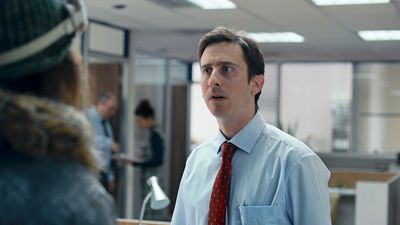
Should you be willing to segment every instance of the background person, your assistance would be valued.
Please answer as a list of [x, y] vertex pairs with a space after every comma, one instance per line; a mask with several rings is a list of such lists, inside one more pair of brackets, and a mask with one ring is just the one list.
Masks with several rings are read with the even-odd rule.
[[[162, 167], [164, 159], [165, 144], [162, 135], [162, 133], [158, 127], [155, 118], [155, 113], [153, 108], [148, 100], [146, 99], [140, 101], [135, 110], [135, 121], [138, 127], [146, 131], [146, 140], [140, 145], [141, 151], [141, 156], [133, 159], [125, 159], [125, 162], [141, 168], [142, 200], [150, 190], [146, 182], [147, 179], [152, 176], [157, 176], [160, 186], [163, 187], [164, 177]], [[166, 220], [166, 209], [157, 211], [151, 210], [146, 210], [145, 218], [155, 220]]]
[[79, 1], [74, 1], [74, 5], [68, 4], [61, 0], [1, 0], [0, 5], [0, 177], [0, 224], [59, 225], [104, 225], [115, 224], [115, 212], [113, 200], [100, 184], [95, 176], [98, 166], [94, 156], [90, 150], [90, 126], [83, 114], [76, 109], [81, 103], [81, 57], [69, 49], [75, 33], [84, 25], [83, 8]]
[[164, 151], [165, 147], [164, 144], [164, 140], [158, 127], [156, 122], [153, 108], [148, 100], [141, 100], [135, 110], [135, 121], [138, 127], [148, 131], [148, 138], [146, 146], [142, 146], [144, 152], [142, 157], [138, 157], [138, 161], [129, 161], [133, 166], [137, 166], [148, 169], [156, 169], [163, 165]]
[[86, 115], [92, 127], [92, 130], [95, 143], [95, 147], [97, 151], [99, 151], [101, 157], [102, 167], [100, 174], [100, 180], [103, 185], [109, 192], [115, 196], [116, 187], [115, 174], [111, 166], [112, 158], [113, 153], [119, 152], [119, 146], [117, 142], [115, 142], [113, 132], [109, 120], [113, 116], [114, 116], [118, 108], [118, 104], [117, 97], [113, 94], [109, 92], [103, 92], [98, 95], [96, 101], [95, 105], [86, 110]]

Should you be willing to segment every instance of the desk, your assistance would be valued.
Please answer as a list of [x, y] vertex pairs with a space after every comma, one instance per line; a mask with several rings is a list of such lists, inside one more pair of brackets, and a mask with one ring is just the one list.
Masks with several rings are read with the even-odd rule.
[[[349, 171], [343, 171], [337, 170], [332, 172], [329, 183], [331, 196], [336, 202], [332, 215], [332, 219], [336, 224], [345, 225], [349, 224], [354, 225], [400, 225], [400, 214], [397, 212], [400, 207], [400, 175], [395, 173], [373, 172]], [[336, 188], [342, 186], [347, 188]]]
[[[139, 220], [131, 219], [126, 219], [118, 218], [117, 221], [117, 225], [137, 225], [139, 224]], [[170, 222], [153, 221], [145, 220], [143, 221], [143, 225], [170, 225]]]

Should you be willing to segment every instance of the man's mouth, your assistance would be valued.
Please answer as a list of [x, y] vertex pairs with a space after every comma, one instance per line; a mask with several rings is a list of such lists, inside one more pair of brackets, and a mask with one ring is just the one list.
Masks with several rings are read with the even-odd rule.
[[208, 99], [213, 100], [215, 100], [216, 101], [225, 99], [225, 97], [221, 95], [213, 95]]

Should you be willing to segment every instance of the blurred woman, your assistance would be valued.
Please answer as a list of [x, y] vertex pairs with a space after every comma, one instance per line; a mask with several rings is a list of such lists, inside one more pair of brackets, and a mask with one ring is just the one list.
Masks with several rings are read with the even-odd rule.
[[73, 225], [84, 224], [98, 225], [115, 224], [115, 213], [113, 201], [97, 180], [95, 175], [98, 169], [97, 160], [90, 150], [91, 143], [89, 125], [83, 114], [76, 109], [81, 105], [81, 83], [82, 77], [80, 56], [70, 50], [72, 40], [75, 35], [85, 24], [84, 8], [78, 0], [67, 3], [62, 0], [1, 0], [0, 5], [0, 195], [0, 224], [28, 224], [32, 225], [63, 224]]
[[163, 164], [164, 152], [164, 142], [160, 131], [158, 130], [155, 118], [154, 117], [154, 110], [149, 101], [147, 100], [141, 100], [135, 110], [135, 121], [139, 128], [148, 130], [149, 134], [148, 145], [144, 147], [144, 151], [148, 150], [149, 151], [144, 153], [144, 157], [138, 161], [132, 161], [132, 166], [138, 166], [149, 169], [156, 169]]
[[[132, 160], [128, 159], [124, 159], [126, 163], [131, 163], [133, 166], [141, 168], [141, 182], [142, 198], [143, 200], [149, 190], [149, 188], [146, 182], [147, 179], [152, 176], [157, 176], [161, 187], [163, 186], [164, 180], [163, 172], [162, 168], [164, 156], [164, 141], [162, 137], [161, 132], [158, 128], [156, 123], [154, 110], [149, 101], [145, 99], [140, 101], [134, 112], [135, 116], [135, 121], [138, 127], [144, 130], [147, 135], [147, 140], [144, 140], [140, 146], [141, 150], [141, 157], [136, 157]], [[165, 210], [154, 211], [152, 210], [147, 210], [145, 216], [146, 219], [157, 220], [166, 220], [167, 218]]]

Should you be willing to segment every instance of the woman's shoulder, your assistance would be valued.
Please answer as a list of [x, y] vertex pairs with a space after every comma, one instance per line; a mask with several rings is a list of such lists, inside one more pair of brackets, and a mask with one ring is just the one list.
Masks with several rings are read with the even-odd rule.
[[[112, 199], [107, 193], [98, 181], [95, 175], [84, 166], [76, 162], [59, 161], [44, 159], [32, 159], [13, 157], [6, 164], [4, 158], [0, 164], [0, 195], [3, 199], [0, 203], [0, 211], [9, 211], [9, 209], [18, 209], [15, 214], [10, 212], [5, 215], [0, 214], [0, 224], [8, 219], [15, 219], [20, 224], [60, 224], [59, 221], [77, 221], [68, 224], [113, 224], [115, 220], [114, 204]], [[30, 218], [30, 221], [24, 221], [24, 218]], [[25, 216], [19, 216], [22, 212]]]

